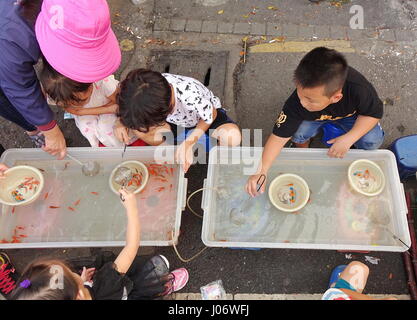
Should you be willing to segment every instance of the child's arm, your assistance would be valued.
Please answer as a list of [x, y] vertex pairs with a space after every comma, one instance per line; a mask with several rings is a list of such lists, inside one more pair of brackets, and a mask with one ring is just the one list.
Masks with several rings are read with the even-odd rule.
[[343, 158], [353, 144], [375, 127], [378, 123], [380, 119], [368, 116], [359, 115], [353, 127], [350, 131], [343, 135], [329, 141], [327, 142], [334, 145], [329, 149], [328, 154], [331, 157]]
[[66, 106], [65, 111], [75, 115], [81, 116], [86, 115], [92, 115], [109, 114], [113, 114], [117, 113], [118, 109], [118, 105], [113, 103], [114, 102], [110, 102], [107, 104], [102, 106], [90, 108], [76, 107], [67, 107]]
[[115, 264], [119, 273], [125, 274], [129, 269], [132, 263], [136, 256], [139, 247], [140, 237], [140, 224], [137, 206], [136, 197], [132, 192], [128, 192], [122, 188], [120, 192], [124, 198], [123, 204], [126, 209], [127, 219], [126, 244], [125, 246], [116, 259]]
[[[257, 187], [257, 182], [261, 174], [267, 175], [267, 173], [275, 159], [280, 153], [285, 144], [291, 139], [289, 138], [284, 138], [271, 134], [266, 143], [262, 154], [262, 158], [258, 168], [257, 173], [249, 177], [248, 181], [245, 187], [246, 192], [247, 192], [253, 197], [258, 196]], [[260, 190], [260, 194], [264, 192], [266, 183], [264, 183]]]
[[[176, 156], [178, 162], [184, 165], [184, 172], [187, 172], [189, 168], [193, 161], [193, 152], [192, 150], [194, 145], [200, 138], [209, 128], [211, 124], [207, 124], [204, 120], [200, 120], [195, 128], [183, 143], [179, 146], [177, 151]], [[213, 107], [213, 122], [217, 116], [217, 110]]]

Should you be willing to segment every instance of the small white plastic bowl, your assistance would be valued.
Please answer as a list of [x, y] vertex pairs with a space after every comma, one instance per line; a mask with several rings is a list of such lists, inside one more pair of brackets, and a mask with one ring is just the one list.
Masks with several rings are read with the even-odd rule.
[[143, 177], [142, 184], [132, 193], [136, 194], [142, 191], [145, 187], [148, 181], [149, 177], [149, 173], [147, 168], [142, 162], [134, 160], [129, 160], [131, 161], [126, 161], [116, 166], [111, 173], [109, 179], [109, 185], [111, 189], [115, 194], [119, 194], [119, 191], [122, 186], [114, 182], [114, 175], [118, 168], [121, 167], [126, 167], [131, 169], [133, 173], [136, 173], [136, 169], [137, 170], [139, 174], [141, 172]]
[[[310, 195], [310, 191], [308, 185], [304, 179], [297, 175], [293, 174], [283, 174], [276, 177], [270, 184], [268, 193], [271, 203], [278, 209], [285, 212], [295, 212], [301, 210], [307, 203], [309, 199]], [[290, 184], [294, 184], [292, 186], [295, 190], [295, 202], [287, 204], [281, 201], [278, 196], [279, 190], [289, 185]]]
[[[380, 194], [383, 190], [385, 186], [385, 176], [383, 172], [379, 166], [375, 162], [365, 159], [360, 159], [351, 163], [348, 170], [348, 178], [350, 186], [357, 192], [364, 195], [369, 196], [376, 196]], [[372, 178], [371, 181], [373, 185], [368, 188], [361, 188], [360, 185], [359, 180], [362, 176], [362, 174], [367, 170]], [[361, 174], [361, 176], [358, 176], [358, 173]]]
[[[38, 198], [41, 193], [44, 186], [44, 178], [42, 173], [36, 168], [30, 166], [23, 165], [19, 166], [16, 166], [9, 169], [4, 172], [5, 178], [0, 180], [0, 203], [11, 206], [22, 206], [27, 205], [33, 202]], [[22, 191], [23, 196], [28, 195], [30, 196], [23, 201], [18, 201], [13, 198], [12, 192], [17, 189], [20, 184], [24, 182], [26, 178], [33, 178], [40, 182], [36, 187], [36, 191], [28, 190], [28, 192], [26, 193]]]

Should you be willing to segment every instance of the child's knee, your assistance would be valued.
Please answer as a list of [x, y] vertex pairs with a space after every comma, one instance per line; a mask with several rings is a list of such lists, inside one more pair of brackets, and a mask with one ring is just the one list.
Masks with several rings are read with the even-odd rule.
[[212, 136], [218, 140], [220, 145], [223, 146], [231, 146], [229, 147], [239, 146], [241, 143], [242, 138], [240, 130], [238, 126], [234, 124], [228, 124], [217, 129], [213, 132]]
[[384, 132], [380, 126], [381, 125], [377, 125], [374, 129], [369, 132], [359, 140], [355, 143], [355, 146], [360, 149], [369, 150], [375, 150], [379, 148], [382, 144], [384, 140]]
[[313, 121], [303, 121], [302, 123], [297, 130], [293, 135], [291, 139], [294, 143], [303, 143], [307, 141], [313, 137], [317, 134], [319, 129], [320, 129], [320, 125], [319, 125]]

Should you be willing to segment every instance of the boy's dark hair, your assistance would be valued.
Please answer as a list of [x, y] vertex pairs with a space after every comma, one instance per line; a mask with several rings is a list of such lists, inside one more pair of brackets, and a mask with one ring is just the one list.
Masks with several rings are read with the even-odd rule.
[[73, 102], [79, 103], [80, 102], [84, 102], [75, 94], [87, 91], [92, 84], [93, 83], [83, 83], [72, 80], [66, 77], [58, 72], [49, 64], [45, 58], [43, 58], [43, 67], [40, 73], [39, 79], [42, 85], [43, 89], [48, 96], [57, 103], [66, 104]]
[[171, 88], [167, 80], [159, 72], [143, 69], [137, 69], [131, 71], [127, 76], [120, 84], [120, 93], [118, 94], [119, 114], [121, 123], [128, 128], [147, 133], [150, 127], [160, 126], [164, 124], [168, 115], [171, 111]]
[[325, 92], [326, 96], [330, 97], [339, 90], [343, 88], [348, 72], [348, 64], [344, 56], [335, 50], [322, 47], [318, 47], [306, 54], [302, 59], [294, 73], [294, 79], [295, 83], [303, 88], [312, 88], [324, 85], [325, 87]]
[[[79, 290], [78, 284], [68, 266], [58, 260], [50, 260], [40, 259], [29, 264], [22, 274], [17, 284], [17, 286], [11, 294], [10, 300], [75, 300]], [[57, 283], [53, 277], [56, 275], [58, 280], [63, 280], [62, 286]], [[19, 286], [25, 279], [29, 281], [25, 287]], [[63, 274], [57, 275], [62, 269]]]

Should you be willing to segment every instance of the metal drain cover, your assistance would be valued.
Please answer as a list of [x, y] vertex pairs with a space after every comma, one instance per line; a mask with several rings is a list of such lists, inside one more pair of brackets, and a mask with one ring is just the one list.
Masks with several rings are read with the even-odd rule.
[[152, 59], [149, 66], [150, 69], [163, 73], [164, 72], [192, 77], [198, 80], [208, 87], [217, 96], [223, 101], [224, 99], [224, 92], [229, 52], [227, 51], [212, 52], [188, 50], [152, 50], [151, 53]]

